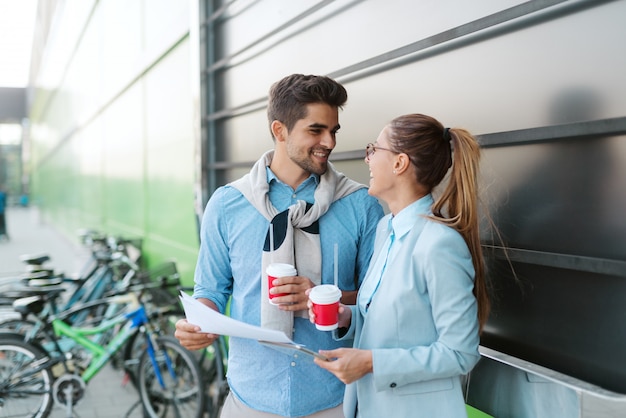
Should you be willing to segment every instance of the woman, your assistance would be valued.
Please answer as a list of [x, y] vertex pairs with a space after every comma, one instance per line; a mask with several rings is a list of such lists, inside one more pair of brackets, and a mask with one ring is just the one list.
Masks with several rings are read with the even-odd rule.
[[[380, 221], [377, 229], [374, 253], [355, 306], [341, 306], [338, 339], [354, 338], [354, 348], [343, 348], [320, 352], [335, 361], [314, 361], [348, 385], [344, 400], [345, 418], [379, 418], [391, 414], [395, 417], [466, 417], [460, 378], [472, 369], [479, 359], [479, 333], [488, 316], [489, 308], [478, 229], [477, 190], [480, 150], [476, 139], [467, 130], [444, 128], [441, 123], [431, 117], [419, 114], [399, 116], [383, 129], [375, 144], [367, 144], [365, 161], [370, 169], [370, 194], [385, 201], [391, 212]], [[435, 199], [431, 193], [444, 179], [451, 166], [450, 173], [442, 193]], [[311, 321], [316, 320], [310, 308]]]

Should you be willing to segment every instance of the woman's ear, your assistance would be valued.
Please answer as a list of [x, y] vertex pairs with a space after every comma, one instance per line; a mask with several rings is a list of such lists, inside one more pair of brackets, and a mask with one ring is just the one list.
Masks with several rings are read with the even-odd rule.
[[400, 174], [407, 170], [411, 163], [409, 157], [408, 159], [408, 155], [404, 153], [401, 153], [396, 156], [394, 163], [394, 167], [393, 168], [396, 173]]
[[281, 142], [285, 141], [285, 140], [287, 136], [287, 130], [285, 125], [281, 122], [277, 120], [273, 120], [271, 124], [271, 131], [276, 141]]

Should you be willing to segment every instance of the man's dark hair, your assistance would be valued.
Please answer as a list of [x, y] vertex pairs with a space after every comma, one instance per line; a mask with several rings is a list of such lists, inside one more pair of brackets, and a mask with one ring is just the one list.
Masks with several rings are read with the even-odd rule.
[[282, 79], [271, 86], [269, 93], [268, 115], [269, 125], [275, 120], [282, 122], [290, 132], [298, 120], [303, 119], [307, 114], [307, 105], [313, 103], [323, 103], [341, 109], [347, 100], [347, 92], [343, 86], [331, 78], [324, 76], [293, 74]]

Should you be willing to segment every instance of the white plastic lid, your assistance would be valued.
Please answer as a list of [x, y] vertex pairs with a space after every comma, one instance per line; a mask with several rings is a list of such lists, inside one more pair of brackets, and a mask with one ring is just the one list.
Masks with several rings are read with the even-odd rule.
[[310, 301], [316, 304], [329, 304], [334, 303], [339, 301], [341, 297], [341, 290], [334, 285], [328, 284], [323, 285], [314, 286], [309, 294]]
[[272, 263], [267, 267], [266, 272], [268, 276], [271, 276], [276, 278], [288, 276], [293, 276], [297, 275], [297, 271], [293, 265], [284, 263]]

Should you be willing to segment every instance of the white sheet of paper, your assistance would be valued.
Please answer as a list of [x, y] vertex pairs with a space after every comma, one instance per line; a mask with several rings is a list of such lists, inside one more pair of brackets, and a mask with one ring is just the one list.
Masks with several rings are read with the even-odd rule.
[[199, 326], [202, 332], [253, 339], [260, 341], [295, 344], [292, 340], [287, 337], [282, 331], [267, 329], [245, 323], [231, 318], [211, 309], [182, 291], [180, 297], [188, 322]]

